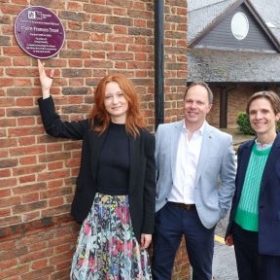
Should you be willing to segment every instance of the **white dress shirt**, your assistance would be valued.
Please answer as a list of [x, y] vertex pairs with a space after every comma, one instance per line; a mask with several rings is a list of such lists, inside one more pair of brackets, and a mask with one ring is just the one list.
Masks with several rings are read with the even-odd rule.
[[205, 125], [204, 123], [201, 128], [194, 132], [190, 140], [188, 140], [188, 130], [184, 124], [180, 137], [178, 144], [177, 154], [176, 158], [175, 175], [171, 192], [169, 196], [168, 201], [183, 203], [188, 204], [195, 204], [194, 198], [195, 180], [197, 166], [201, 148], [203, 132]]

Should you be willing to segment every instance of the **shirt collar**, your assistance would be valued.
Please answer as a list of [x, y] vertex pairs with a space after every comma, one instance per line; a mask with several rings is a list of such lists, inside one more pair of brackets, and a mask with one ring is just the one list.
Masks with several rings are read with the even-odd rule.
[[[197, 133], [201, 136], [202, 136], [205, 129], [206, 123], [206, 121], [204, 121], [202, 125], [199, 129], [194, 132]], [[184, 121], [183, 123], [182, 132], [186, 132], [187, 134], [188, 130], [186, 126]]]

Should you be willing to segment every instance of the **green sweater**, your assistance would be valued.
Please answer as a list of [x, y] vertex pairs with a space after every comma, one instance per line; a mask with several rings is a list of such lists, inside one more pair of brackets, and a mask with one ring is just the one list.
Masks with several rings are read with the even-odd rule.
[[258, 206], [260, 189], [262, 177], [266, 162], [271, 149], [271, 146], [261, 150], [257, 148], [256, 144], [254, 144], [251, 154], [245, 177], [244, 184], [242, 190], [241, 196], [235, 215], [234, 221], [245, 230], [257, 232], [258, 230]]

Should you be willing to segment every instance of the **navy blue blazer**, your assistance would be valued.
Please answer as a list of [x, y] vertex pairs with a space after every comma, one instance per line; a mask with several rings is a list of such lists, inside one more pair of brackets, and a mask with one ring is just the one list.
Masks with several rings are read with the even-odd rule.
[[[273, 144], [265, 166], [261, 183], [260, 195], [258, 204], [259, 214], [259, 224], [258, 245], [259, 253], [274, 256], [280, 256], [280, 134], [277, 132], [277, 136]], [[236, 189], [234, 194], [226, 236], [232, 233], [233, 220], [241, 195], [242, 189], [249, 160], [254, 142], [254, 140], [250, 140], [239, 147], [238, 152], [236, 183]]]
[[[107, 130], [100, 135], [92, 131], [89, 120], [85, 120], [74, 122], [63, 122], [56, 112], [52, 97], [44, 99], [40, 98], [38, 102], [44, 126], [47, 133], [54, 137], [60, 137], [69, 138], [75, 140], [83, 140], [80, 171], [76, 183], [76, 189], [73, 201], [71, 207], [71, 213], [78, 223], [82, 223], [87, 216], [91, 208], [96, 191], [96, 178], [98, 161], [102, 145], [106, 138]], [[129, 175], [129, 207], [133, 227], [136, 238], [140, 241], [140, 233], [152, 234], [154, 230], [155, 196], [155, 161], [154, 157], [155, 143], [155, 137], [145, 129], [140, 129], [140, 136], [135, 138], [129, 137], [130, 170]]]

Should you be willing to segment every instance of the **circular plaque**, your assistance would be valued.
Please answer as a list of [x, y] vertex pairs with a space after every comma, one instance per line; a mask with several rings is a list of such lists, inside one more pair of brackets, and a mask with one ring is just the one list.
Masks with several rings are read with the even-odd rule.
[[60, 50], [64, 42], [65, 35], [63, 26], [58, 18], [54, 13], [47, 9], [39, 6], [35, 6], [24, 9], [17, 17], [15, 22], [15, 26], [14, 30], [16, 39], [20, 47], [29, 55], [36, 58], [45, 59], [56, 55]]

